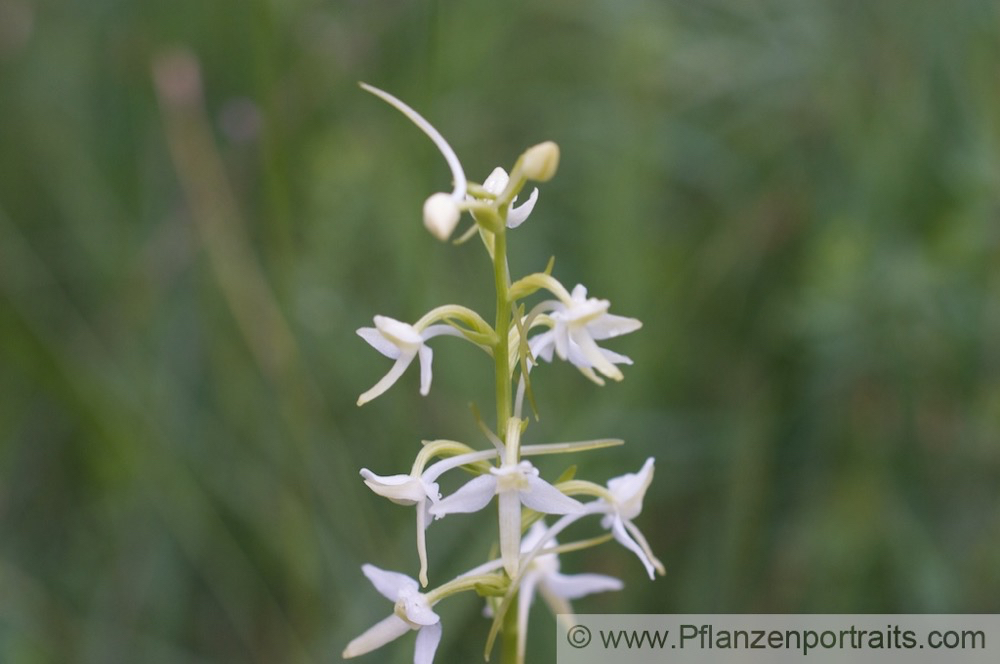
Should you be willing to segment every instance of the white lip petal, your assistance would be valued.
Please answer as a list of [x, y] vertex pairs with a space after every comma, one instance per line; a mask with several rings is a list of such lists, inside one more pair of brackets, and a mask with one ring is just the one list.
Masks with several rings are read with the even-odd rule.
[[417, 581], [401, 573], [384, 570], [370, 564], [366, 564], [362, 566], [363, 573], [372, 583], [378, 592], [386, 598], [393, 602], [397, 601], [401, 592], [406, 591], [417, 592], [419, 588]]
[[341, 656], [346, 659], [356, 657], [372, 651], [398, 638], [410, 630], [411, 628], [405, 621], [393, 614], [378, 622], [348, 644]]
[[516, 575], [518, 570], [521, 539], [521, 501], [516, 491], [501, 491], [498, 495], [498, 503], [501, 557], [505, 569], [512, 578]]
[[426, 501], [422, 501], [416, 505], [416, 538], [419, 566], [418, 579], [422, 587], [428, 586], [428, 578], [427, 574], [428, 564], [426, 548], [426, 529], [429, 524], [429, 515], [428, 506]]
[[415, 355], [401, 355], [387, 374], [372, 387], [358, 398], [357, 405], [360, 406], [378, 397], [386, 391], [401, 377], [405, 370], [414, 359]]
[[478, 476], [468, 482], [451, 495], [439, 501], [430, 508], [430, 513], [436, 517], [441, 517], [448, 514], [457, 513], [469, 513], [476, 512], [484, 508], [496, 493], [497, 481], [496, 477], [492, 474]]
[[434, 624], [423, 626], [419, 631], [416, 638], [414, 657], [414, 664], [432, 664], [434, 657], [442, 636], [442, 627], [440, 622]]

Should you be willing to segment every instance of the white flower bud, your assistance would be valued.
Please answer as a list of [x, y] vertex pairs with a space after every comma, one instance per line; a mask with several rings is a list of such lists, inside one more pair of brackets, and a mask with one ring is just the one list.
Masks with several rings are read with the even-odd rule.
[[426, 200], [423, 207], [423, 217], [426, 228], [441, 241], [446, 241], [457, 226], [460, 216], [460, 211], [457, 204], [452, 196], [446, 193], [435, 193]]
[[558, 167], [560, 153], [558, 145], [554, 142], [546, 141], [530, 148], [522, 155], [521, 171], [527, 179], [542, 182], [550, 180], [555, 174]]

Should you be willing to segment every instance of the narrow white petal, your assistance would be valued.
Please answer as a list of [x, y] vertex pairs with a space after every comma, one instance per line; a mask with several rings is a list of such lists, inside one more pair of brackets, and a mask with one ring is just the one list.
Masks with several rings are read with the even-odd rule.
[[565, 495], [551, 484], [538, 477], [527, 477], [528, 487], [519, 492], [520, 501], [526, 506], [539, 512], [550, 514], [574, 514], [582, 511], [583, 505], [576, 500]]
[[349, 643], [343, 652], [342, 657], [346, 659], [356, 657], [372, 651], [398, 638], [411, 629], [407, 623], [393, 614], [374, 625]]
[[361, 567], [363, 572], [382, 596], [393, 602], [397, 601], [401, 592], [406, 591], [416, 592], [420, 589], [418, 583], [413, 579], [401, 573], [384, 570], [370, 564], [366, 564]]
[[569, 342], [568, 355], [567, 360], [580, 369], [589, 369], [593, 367], [593, 363], [584, 352], [582, 348], [571, 338]]
[[534, 188], [528, 199], [525, 203], [515, 208], [512, 204], [509, 209], [506, 224], [507, 227], [512, 229], [516, 228], [526, 220], [532, 211], [537, 201], [538, 195], [538, 189]]
[[375, 328], [365, 327], [357, 330], [357, 334], [382, 354], [392, 359], [398, 359], [401, 353], [400, 348], [389, 341]]
[[566, 575], [556, 572], [546, 575], [544, 581], [545, 586], [556, 596], [569, 600], [577, 599], [595, 593], [620, 590], [625, 586], [620, 580], [609, 576], [597, 574], [586, 574]]
[[567, 323], [561, 319], [557, 319], [556, 324], [553, 330], [554, 334], [555, 351], [560, 358], [564, 360], [568, 359], [569, 353], [570, 340], [569, 333], [569, 327]]
[[589, 367], [578, 367], [578, 368], [582, 374], [594, 383], [600, 386], [605, 385], [605, 381], [599, 376]]
[[430, 513], [439, 518], [451, 513], [466, 513], [477, 512], [485, 507], [496, 493], [497, 481], [493, 474], [481, 475], [469, 481], [454, 493], [431, 506]]
[[434, 657], [442, 636], [442, 626], [439, 621], [438, 623], [422, 627], [418, 632], [415, 643], [414, 664], [432, 664]]
[[579, 330], [572, 338], [580, 347], [583, 353], [592, 366], [609, 378], [621, 381], [624, 375], [604, 356], [594, 340], [583, 330]]
[[386, 391], [398, 380], [415, 357], [414, 355], [401, 355], [387, 374], [372, 387], [358, 398], [357, 405], [360, 406], [378, 397]]
[[660, 575], [665, 575], [666, 571], [661, 561], [654, 555], [648, 542], [640, 530], [635, 526], [633, 522], [629, 520], [625, 520], [624, 525], [627, 530], [633, 537], [642, 549]]
[[467, 182], [463, 169], [454, 151], [440, 133], [426, 120], [418, 113], [409, 106], [391, 94], [368, 84], [361, 83], [362, 88], [378, 96], [403, 113], [433, 141], [443, 155], [451, 170], [454, 182], [454, 190], [452, 196], [458, 201], [464, 198], [466, 192]]
[[601, 353], [606, 359], [614, 364], [621, 364], [632, 365], [633, 363], [630, 357], [626, 356], [604, 348], [600, 348]]
[[555, 332], [552, 330], [548, 330], [529, 339], [529, 348], [533, 357], [537, 360], [543, 360], [551, 363], [555, 346]]
[[500, 532], [500, 551], [505, 569], [510, 577], [514, 578], [518, 571], [521, 537], [521, 500], [518, 491], [509, 490], [500, 492], [498, 496], [499, 526]]
[[429, 392], [431, 386], [432, 376], [432, 364], [433, 352], [431, 348], [427, 346], [422, 346], [418, 351], [420, 363], [420, 394], [425, 397]]
[[642, 327], [642, 323], [638, 319], [619, 316], [611, 314], [606, 314], [587, 324], [588, 331], [593, 338], [599, 340], [611, 338], [636, 331]]
[[654, 566], [644, 551], [631, 537], [626, 531], [623, 523], [621, 519], [616, 517], [612, 523], [612, 533], [615, 539], [621, 544], [636, 554], [644, 566], [650, 579], [655, 579], [655, 571]]

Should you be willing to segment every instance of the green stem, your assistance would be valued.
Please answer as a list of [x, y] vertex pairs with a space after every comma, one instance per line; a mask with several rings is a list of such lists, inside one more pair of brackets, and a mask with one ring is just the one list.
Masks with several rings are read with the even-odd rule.
[[[496, 431], [503, 438], [504, 442], [508, 442], [508, 422], [512, 415], [512, 399], [510, 379], [509, 352], [509, 335], [511, 323], [510, 286], [507, 263], [507, 255], [505, 227], [501, 224], [494, 236], [493, 262], [496, 296], [496, 319], [495, 324], [496, 344], [494, 353], [497, 419]], [[512, 603], [504, 617], [501, 634], [501, 664], [517, 664], [517, 603]]]
[[493, 264], [496, 294], [496, 322], [494, 328], [497, 336], [494, 354], [497, 415], [496, 432], [505, 438], [507, 422], [511, 415], [511, 394], [509, 356], [509, 336], [511, 321], [509, 293], [509, 276], [507, 270], [506, 242], [505, 229], [501, 228], [494, 236]]
[[518, 638], [518, 608], [516, 592], [503, 619], [503, 624], [501, 630], [502, 638], [500, 663], [503, 664], [524, 664], [518, 661], [518, 654], [517, 650]]

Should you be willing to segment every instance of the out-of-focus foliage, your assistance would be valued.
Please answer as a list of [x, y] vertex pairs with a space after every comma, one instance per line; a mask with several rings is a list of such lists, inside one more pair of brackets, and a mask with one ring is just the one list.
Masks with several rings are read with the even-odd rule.
[[[567, 365], [541, 366], [534, 377], [541, 415], [527, 443], [623, 435], [626, 447], [579, 457], [580, 474], [603, 480], [657, 457], [657, 474], [640, 521], [669, 576], [649, 584], [634, 556], [612, 545], [564, 559], [564, 568], [619, 575], [627, 590], [582, 602], [584, 610], [643, 612], [994, 612], [1000, 609], [1000, 17], [994, 1], [554, 0], [546, 2], [282, 1], [0, 0], [0, 662], [334, 662], [347, 641], [390, 610], [359, 572], [362, 562], [415, 573], [412, 514], [368, 493], [356, 471], [402, 472], [422, 438], [455, 436], [483, 446], [467, 404], [491, 410], [489, 367], [474, 350], [444, 339], [437, 347], [433, 393], [419, 397], [416, 370], [363, 410], [353, 403], [388, 367], [353, 331], [379, 313], [410, 321], [446, 300], [489, 309], [492, 282], [479, 245], [440, 245], [419, 223], [423, 197], [449, 187], [447, 170], [428, 141], [394, 111], [355, 86], [362, 79], [390, 90], [423, 112], [451, 141], [475, 180], [544, 138], [561, 144], [563, 164], [527, 223], [510, 237], [514, 273], [541, 269], [553, 254], [558, 278], [612, 300], [614, 312], [642, 318], [645, 328], [614, 346], [636, 360], [623, 383], [596, 389]], [[476, 562], [490, 549], [476, 520], [453, 517], [431, 527], [431, 577], [440, 581]], [[440, 605], [446, 626], [440, 661], [476, 661], [487, 624], [471, 597]], [[537, 606], [531, 645], [540, 662], [551, 660], [551, 619]], [[411, 636], [365, 661], [410, 661]]]

